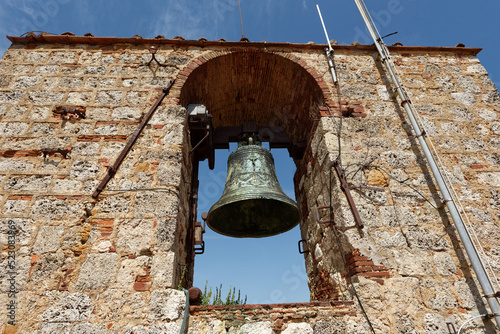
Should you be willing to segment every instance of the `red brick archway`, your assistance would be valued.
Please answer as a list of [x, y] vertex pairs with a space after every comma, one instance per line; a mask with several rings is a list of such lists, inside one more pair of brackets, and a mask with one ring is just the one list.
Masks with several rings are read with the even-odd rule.
[[262, 126], [282, 126], [294, 141], [307, 140], [315, 119], [319, 119], [319, 105], [331, 104], [328, 97], [331, 93], [327, 85], [323, 80], [323, 76], [307, 65], [305, 61], [288, 53], [257, 49], [233, 50], [211, 52], [195, 59], [178, 74], [176, 87], [181, 87], [180, 104], [199, 103], [205, 104], [213, 117], [213, 126], [237, 126], [246, 121], [253, 121]]

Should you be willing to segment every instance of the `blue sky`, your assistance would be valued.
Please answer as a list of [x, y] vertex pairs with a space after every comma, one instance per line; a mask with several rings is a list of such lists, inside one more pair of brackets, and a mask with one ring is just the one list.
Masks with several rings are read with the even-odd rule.
[[[190, 40], [204, 37], [210, 40], [222, 38], [232, 41], [240, 40], [241, 34], [237, 0], [111, 0], [104, 1], [88, 0], [0, 0], [0, 35], [20, 35], [30, 30], [57, 33], [68, 31], [81, 35], [90, 32], [97, 36], [130, 37], [138, 33], [147, 39], [160, 34], [170, 38], [180, 35]], [[195, 284], [203, 289], [206, 279], [212, 287], [222, 283], [226, 288], [231, 284], [248, 294], [250, 303], [307, 301], [309, 296], [302, 257], [298, 254], [297, 245], [300, 235], [296, 229], [278, 237], [246, 240], [225, 238], [214, 233], [206, 233], [206, 253], [196, 257]], [[375, 20], [382, 36], [397, 31], [397, 35], [386, 38], [386, 44], [401, 42], [405, 45], [434, 46], [454, 46], [461, 42], [467, 46], [485, 48], [478, 56], [488, 71], [493, 82], [500, 87], [500, 65], [497, 58], [500, 53], [499, 22], [500, 2], [488, 0], [465, 1], [397, 0], [366, 0], [366, 4]], [[252, 41], [285, 42], [305, 43], [309, 41], [323, 44], [326, 40], [314, 5], [319, 4], [330, 36], [341, 44], [349, 44], [356, 40], [364, 44], [371, 44], [353, 0], [334, 1], [284, 0], [241, 0], [245, 36]], [[206, 211], [219, 197], [224, 185], [227, 151], [217, 152], [216, 170], [209, 172], [204, 161], [202, 164], [199, 213]], [[273, 149], [281, 185], [287, 194], [293, 195], [292, 179], [294, 168], [285, 151]], [[4, 53], [11, 43], [5, 38], [0, 38], [0, 54]]]

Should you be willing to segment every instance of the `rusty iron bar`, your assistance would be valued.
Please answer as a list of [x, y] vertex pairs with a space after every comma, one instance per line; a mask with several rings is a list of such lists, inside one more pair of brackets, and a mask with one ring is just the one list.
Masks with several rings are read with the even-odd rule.
[[341, 188], [344, 193], [345, 194], [353, 215], [358, 228], [363, 230], [364, 226], [360, 216], [353, 198], [352, 197], [350, 190], [351, 189], [339, 164], [338, 161], [334, 161], [333, 165], [341, 183]]
[[111, 178], [116, 174], [116, 172], [144, 128], [149, 121], [151, 117], [154, 112], [159, 106], [163, 100], [168, 94], [175, 80], [171, 80], [166, 87], [164, 87], [162, 93], [154, 104], [143, 118], [141, 122], [135, 131], [132, 135], [113, 165], [113, 166], [108, 167], [108, 171], [106, 175], [96, 189], [92, 195], [93, 198], [97, 198]]

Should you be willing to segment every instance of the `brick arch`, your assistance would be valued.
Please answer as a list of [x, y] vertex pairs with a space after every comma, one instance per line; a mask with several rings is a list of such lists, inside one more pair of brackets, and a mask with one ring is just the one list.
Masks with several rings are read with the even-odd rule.
[[293, 141], [307, 140], [315, 119], [320, 118], [319, 107], [324, 104], [333, 105], [330, 99], [331, 91], [319, 73], [302, 59], [287, 52], [257, 49], [240, 49], [215, 51], [205, 54], [191, 61], [177, 76], [176, 86], [180, 91], [180, 104], [185, 105], [191, 103], [204, 103], [212, 114], [214, 126], [234, 126], [246, 121], [254, 121], [259, 125], [283, 126]]

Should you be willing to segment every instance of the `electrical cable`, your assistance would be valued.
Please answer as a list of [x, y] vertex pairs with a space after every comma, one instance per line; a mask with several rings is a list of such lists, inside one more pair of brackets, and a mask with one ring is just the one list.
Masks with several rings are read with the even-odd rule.
[[[383, 172], [387, 175], [393, 180], [408, 187], [418, 194], [420, 196], [435, 209], [439, 208], [434, 204], [424, 195], [417, 189], [406, 182], [410, 179], [408, 178], [405, 180], [399, 180], [394, 177], [383, 168], [375, 165], [356, 163], [351, 163], [344, 168], [344, 170], [352, 166], [360, 166], [363, 168], [370, 168], [377, 169]], [[348, 175], [347, 173], [346, 176]]]
[[354, 285], [346, 262], [341, 244], [336, 231], [335, 225], [332, 218], [333, 217], [332, 200], [332, 166], [329, 169], [329, 182], [330, 182], [329, 186], [330, 190], [329, 191], [330, 213], [330, 223], [341, 257], [344, 266], [351, 286], [355, 296], [365, 317], [372, 332], [375, 334], [375, 331], [369, 318], [365, 310]]
[[[375, 334], [375, 331], [371, 322], [360, 299], [352, 280], [344, 255], [342, 247], [333, 221], [332, 192], [332, 165], [329, 169], [329, 197], [330, 219], [330, 223], [341, 257], [344, 266], [351, 286], [362, 311], [372, 332]], [[336, 75], [332, 78], [337, 87], [337, 92], [339, 111], [339, 122], [337, 122], [337, 132], [338, 150], [338, 154], [334, 161], [337, 161], [340, 167], [340, 171], [343, 173], [341, 156], [342, 152], [341, 147], [341, 137], [343, 113], [342, 112], [342, 105], [340, 84], [340, 80], [335, 81]], [[328, 51], [327, 56], [332, 62], [334, 73], [337, 73], [334, 58], [333, 48], [330, 46], [330, 50]], [[326, 105], [330, 115], [333, 119], [334, 117], [328, 105]], [[326, 27], [325, 32], [326, 34]]]
[[459, 329], [458, 334], [460, 334], [464, 326], [469, 322], [478, 318], [488, 316], [488, 314], [484, 314], [477, 316], [473, 317], [465, 322]]

